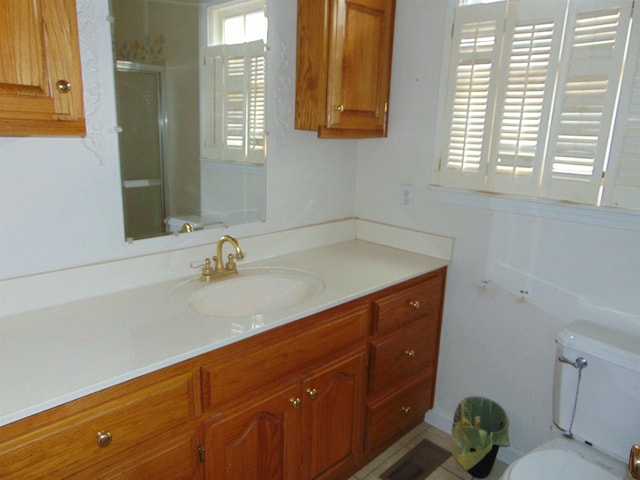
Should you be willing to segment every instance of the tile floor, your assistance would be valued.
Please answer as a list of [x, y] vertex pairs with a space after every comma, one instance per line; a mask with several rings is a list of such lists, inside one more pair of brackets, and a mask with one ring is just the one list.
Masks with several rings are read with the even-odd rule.
[[[448, 450], [450, 443], [450, 436], [441, 431], [424, 423], [418, 426], [373, 460], [348, 480], [379, 480], [379, 476], [423, 439], [427, 439], [437, 445]], [[454, 458], [450, 457], [426, 479], [429, 480], [470, 480], [474, 478], [457, 464]], [[486, 480], [498, 480], [507, 466], [497, 459], [490, 474]]]

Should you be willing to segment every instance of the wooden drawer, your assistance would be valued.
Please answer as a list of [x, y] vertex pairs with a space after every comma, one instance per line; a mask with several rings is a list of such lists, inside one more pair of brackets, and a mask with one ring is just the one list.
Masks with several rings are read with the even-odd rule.
[[374, 331], [381, 332], [392, 329], [422, 317], [432, 318], [435, 322], [440, 319], [442, 305], [445, 277], [443, 269], [434, 273], [432, 277], [428, 278], [423, 282], [386, 296], [375, 301], [375, 310]]
[[182, 429], [169, 431], [163, 436], [154, 438], [156, 444], [161, 444], [159, 448], [149, 448], [139, 455], [127, 456], [126, 460], [109, 465], [99, 464], [70, 477], [68, 480], [194, 480], [201, 478], [201, 465], [198, 461], [198, 446], [199, 442], [197, 436], [193, 431]]
[[243, 399], [257, 388], [264, 386], [275, 380], [282, 380], [283, 375], [295, 373], [300, 374], [300, 369], [306, 364], [327, 355], [337, 352], [359, 341], [364, 342], [370, 331], [370, 310], [368, 304], [360, 304], [353, 308], [333, 310], [327, 315], [323, 314], [276, 329], [237, 343], [213, 353], [208, 361], [201, 366], [202, 410], [206, 411], [231, 400]]
[[[0, 444], [0, 479], [52, 479], [65, 478], [87, 466], [107, 459], [133, 448], [140, 443], [173, 427], [186, 419], [194, 417], [193, 387], [192, 376], [190, 372], [160, 382], [131, 394], [111, 399], [108, 390], [93, 395], [90, 399], [95, 399], [94, 408], [90, 408], [38, 429], [29, 432], [30, 417], [25, 420], [25, 434]], [[101, 448], [98, 443], [98, 432], [111, 433], [111, 443]], [[39, 416], [47, 416], [46, 411]], [[20, 424], [14, 427], [20, 430]]]
[[405, 381], [410, 377], [422, 372], [432, 374], [436, 362], [435, 355], [437, 351], [438, 325], [438, 320], [427, 317], [413, 322], [398, 330], [375, 340], [371, 342], [371, 363], [369, 383], [369, 392], [373, 394], [380, 393], [390, 386]]
[[421, 422], [427, 410], [431, 408], [433, 400], [432, 376], [425, 376], [391, 395], [381, 398], [374, 402], [369, 403], [367, 407], [367, 422], [366, 453], [376, 449], [390, 441], [395, 439], [409, 427]]

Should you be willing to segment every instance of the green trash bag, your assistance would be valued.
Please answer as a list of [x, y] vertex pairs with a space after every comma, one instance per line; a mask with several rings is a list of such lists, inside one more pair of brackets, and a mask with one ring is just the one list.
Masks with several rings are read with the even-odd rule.
[[480, 397], [468, 397], [461, 401], [455, 412], [451, 440], [451, 453], [459, 464], [467, 471], [471, 469], [492, 451], [494, 445], [501, 446], [509, 446], [508, 430], [509, 424], [508, 416], [501, 406], [491, 400]]

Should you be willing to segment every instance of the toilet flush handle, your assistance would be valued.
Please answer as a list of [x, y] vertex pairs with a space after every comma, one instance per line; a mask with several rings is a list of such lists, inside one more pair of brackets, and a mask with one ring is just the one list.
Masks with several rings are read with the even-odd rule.
[[630, 451], [629, 460], [629, 472], [632, 478], [640, 480], [640, 445], [636, 445], [632, 446]]
[[573, 362], [561, 355], [558, 359], [561, 363], [565, 363], [570, 365], [580, 370], [588, 366], [588, 361], [583, 357], [579, 357]]

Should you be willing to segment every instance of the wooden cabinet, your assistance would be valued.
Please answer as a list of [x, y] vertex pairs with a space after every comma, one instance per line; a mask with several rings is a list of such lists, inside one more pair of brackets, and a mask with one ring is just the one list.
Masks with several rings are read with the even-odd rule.
[[289, 480], [335, 478], [343, 472], [350, 471], [362, 457], [362, 415], [364, 403], [365, 357], [364, 350], [355, 354], [347, 355], [328, 365], [322, 365], [303, 379], [290, 379], [277, 386], [251, 395], [251, 399], [243, 403], [235, 402], [212, 417], [205, 425], [206, 472], [207, 478], [225, 480], [267, 480], [278, 479]]
[[279, 479], [332, 478], [355, 467], [362, 458], [363, 421], [366, 380], [366, 342], [370, 329], [370, 308], [368, 303], [357, 302], [328, 311], [212, 352], [201, 365], [202, 409], [211, 416], [205, 422], [206, 478], [260, 480]]
[[383, 137], [387, 135], [387, 126], [395, 9], [395, 0], [298, 0], [297, 58], [296, 99], [295, 128], [317, 131], [320, 138], [354, 138]]
[[364, 401], [366, 377], [366, 357], [364, 349], [360, 349], [354, 353], [346, 355], [334, 362], [316, 369], [303, 383], [302, 405], [305, 421], [303, 427], [304, 463], [304, 474], [299, 478], [316, 479], [340, 478], [342, 474], [353, 469], [362, 459], [363, 453]]
[[173, 367], [146, 376], [128, 383], [80, 399], [4, 427], [0, 431], [0, 479], [59, 479], [71, 477], [84, 478], [90, 474], [80, 473], [87, 469], [91, 471], [91, 476], [110, 470], [116, 465], [129, 465], [132, 460], [144, 464], [149, 452], [164, 449], [172, 450], [171, 438], [166, 438], [166, 433], [178, 428], [191, 428], [191, 432], [195, 432], [196, 414], [195, 410], [193, 376], [191, 371]]
[[374, 332], [370, 339], [370, 364], [368, 388], [366, 451], [368, 455], [377, 453], [415, 425], [423, 421], [426, 411], [432, 407], [434, 397], [446, 269], [441, 269], [416, 281], [406, 283], [401, 287], [375, 299], [373, 320]]
[[155, 436], [152, 442], [148, 443], [149, 450], [116, 462], [110, 462], [87, 469], [65, 478], [72, 480], [139, 480], [143, 479], [164, 480], [197, 480], [202, 478], [202, 465], [199, 461], [197, 453], [201, 442], [198, 433], [198, 429], [186, 428], [173, 429], [163, 435]]
[[[300, 459], [302, 454], [300, 438], [301, 413], [299, 409], [300, 395], [299, 385], [295, 383], [288, 383], [255, 396], [253, 400], [241, 402], [217, 415], [207, 422], [205, 429], [206, 469], [206, 478], [220, 480], [252, 479], [269, 480], [296, 480], [302, 478], [300, 470]], [[246, 392], [250, 397], [255, 392]]]
[[397, 438], [422, 421], [433, 400], [446, 269], [442, 269], [262, 333], [0, 428], [0, 479], [27, 479], [164, 479], [323, 480], [347, 478]]
[[0, 39], [0, 135], [18, 136], [23, 135], [85, 135], [81, 70], [75, 0], [36, 0], [28, 1], [0, 0]]

